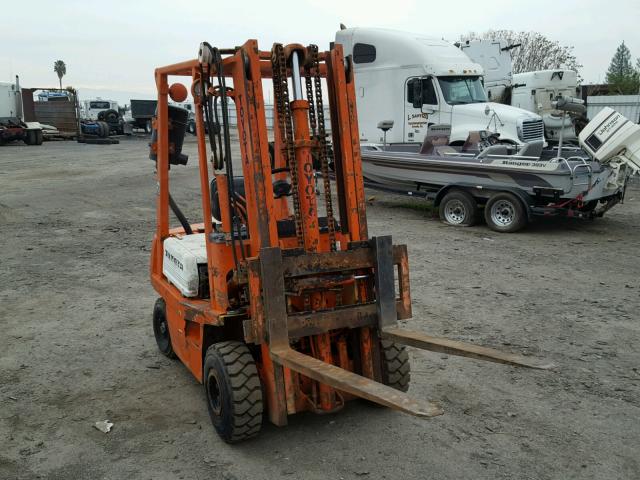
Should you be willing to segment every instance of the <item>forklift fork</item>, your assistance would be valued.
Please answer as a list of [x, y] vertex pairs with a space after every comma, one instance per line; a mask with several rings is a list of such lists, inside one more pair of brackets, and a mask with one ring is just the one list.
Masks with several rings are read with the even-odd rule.
[[[324, 333], [337, 328], [351, 328], [370, 327], [377, 333], [376, 337], [422, 349], [500, 363], [539, 369], [552, 368], [550, 364], [484, 347], [452, 340], [430, 336], [420, 332], [402, 329], [397, 327], [398, 313], [396, 305], [393, 248], [390, 236], [372, 238], [368, 248], [363, 246], [357, 249], [340, 252], [283, 256], [280, 247], [261, 248], [259, 259], [266, 326], [265, 336], [271, 359], [278, 368], [285, 367], [337, 390], [421, 417], [432, 417], [444, 413], [438, 404], [422, 399], [415, 399], [404, 393], [370, 378], [354, 373], [292, 349], [289, 342], [293, 338]], [[302, 314], [288, 314], [285, 297], [285, 276], [303, 276], [309, 273], [327, 273], [343, 268], [350, 270], [359, 270], [368, 267], [373, 269], [375, 281], [376, 302], [341, 307], [329, 312], [306, 312]], [[408, 289], [408, 274], [406, 279], [399, 278], [400, 289]]]

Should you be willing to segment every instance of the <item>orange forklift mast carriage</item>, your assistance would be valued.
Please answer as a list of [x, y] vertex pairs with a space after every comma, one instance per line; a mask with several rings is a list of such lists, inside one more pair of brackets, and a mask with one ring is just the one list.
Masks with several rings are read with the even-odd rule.
[[[409, 366], [406, 346], [539, 369], [549, 367], [534, 360], [399, 328], [396, 321], [411, 317], [407, 246], [393, 245], [390, 236], [368, 237], [353, 75], [350, 59], [344, 59], [340, 44], [323, 53], [315, 46], [275, 44], [270, 52], [260, 51], [254, 39], [239, 47], [222, 51], [203, 42], [197, 59], [156, 69], [158, 104], [150, 157], [155, 160], [159, 187], [157, 199], [157, 228], [151, 253], [151, 282], [161, 298], [156, 302], [153, 319], [154, 333], [160, 349], [166, 356], [178, 357], [204, 386], [213, 425], [224, 440], [236, 443], [259, 433], [264, 408], [273, 424], [286, 426], [288, 415], [301, 411], [330, 412], [341, 409], [348, 400], [358, 397], [423, 417], [442, 414], [439, 405], [408, 396]], [[168, 104], [168, 98], [182, 97], [180, 84], [169, 86], [168, 76], [191, 77], [195, 114], [203, 223], [190, 225], [169, 193], [169, 166], [187, 163], [181, 149], [184, 134], [184, 112]], [[274, 96], [273, 142], [269, 142], [262, 79], [272, 79]], [[191, 294], [179, 288], [179, 283], [167, 269], [196, 269], [198, 283]], [[199, 266], [175, 256], [169, 245], [186, 245], [201, 252]], [[235, 103], [240, 159], [232, 158], [229, 103]], [[331, 142], [325, 126], [322, 81], [326, 84], [331, 124]], [[169, 209], [179, 218], [182, 228], [169, 228]], [[321, 181], [324, 216], [319, 213], [317, 177]], [[234, 177], [233, 161], [241, 161], [242, 177]], [[333, 214], [333, 186], [340, 216]], [[336, 174], [334, 184], [329, 179], [330, 161]]]

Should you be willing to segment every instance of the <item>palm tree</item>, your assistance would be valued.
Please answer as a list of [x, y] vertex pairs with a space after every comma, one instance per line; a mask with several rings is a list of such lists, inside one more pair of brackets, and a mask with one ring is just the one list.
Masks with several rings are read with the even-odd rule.
[[59, 79], [60, 87], [61, 90], [62, 88], [62, 84], [61, 82], [62, 78], [66, 73], [66, 65], [63, 60], [58, 60], [54, 62], [54, 72], [58, 74], [57, 75]]

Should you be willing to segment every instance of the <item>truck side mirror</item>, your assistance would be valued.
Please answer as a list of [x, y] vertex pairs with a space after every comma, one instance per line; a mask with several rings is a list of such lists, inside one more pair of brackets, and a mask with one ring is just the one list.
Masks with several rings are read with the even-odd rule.
[[423, 104], [423, 96], [422, 83], [421, 79], [414, 79], [412, 82], [412, 87], [413, 99], [412, 106], [415, 108], [421, 109]]

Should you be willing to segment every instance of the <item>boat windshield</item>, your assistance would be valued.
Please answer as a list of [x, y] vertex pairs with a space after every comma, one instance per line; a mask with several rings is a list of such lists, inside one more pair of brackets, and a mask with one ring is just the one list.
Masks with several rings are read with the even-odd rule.
[[488, 102], [480, 77], [479, 76], [440, 76], [438, 79], [445, 101], [451, 105]]

